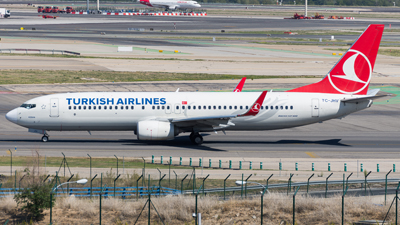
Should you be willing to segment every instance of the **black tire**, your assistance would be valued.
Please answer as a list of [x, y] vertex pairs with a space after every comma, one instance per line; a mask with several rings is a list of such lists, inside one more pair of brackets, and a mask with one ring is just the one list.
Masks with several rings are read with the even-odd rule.
[[48, 136], [43, 136], [41, 140], [43, 141], [41, 142], [48, 142], [49, 138]]
[[203, 143], [203, 138], [200, 134], [196, 133], [197, 134], [194, 134], [192, 139], [192, 143], [196, 145], [202, 145]]

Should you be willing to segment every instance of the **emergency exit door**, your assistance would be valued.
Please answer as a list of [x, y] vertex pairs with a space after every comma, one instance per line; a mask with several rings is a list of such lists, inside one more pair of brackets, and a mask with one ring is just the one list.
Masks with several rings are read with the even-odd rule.
[[312, 117], [319, 117], [319, 99], [315, 98], [313, 99], [312, 100], [312, 104], [311, 102], [312, 106], [311, 104], [312, 110], [311, 108], [312, 112]]
[[58, 99], [51, 99], [50, 108], [50, 117], [59, 117], [59, 103]]

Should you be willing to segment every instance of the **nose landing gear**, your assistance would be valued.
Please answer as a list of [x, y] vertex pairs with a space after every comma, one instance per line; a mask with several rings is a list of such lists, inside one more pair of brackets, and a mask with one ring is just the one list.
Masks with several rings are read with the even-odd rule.
[[190, 137], [191, 142], [196, 145], [202, 145], [203, 141], [203, 138], [198, 132], [194, 133], [196, 132], [192, 132], [189, 137]]

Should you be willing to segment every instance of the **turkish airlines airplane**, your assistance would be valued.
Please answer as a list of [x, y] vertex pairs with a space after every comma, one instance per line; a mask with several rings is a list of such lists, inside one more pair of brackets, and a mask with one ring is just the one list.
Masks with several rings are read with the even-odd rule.
[[270, 130], [296, 127], [342, 117], [347, 115], [370, 107], [374, 99], [383, 96], [376, 96], [379, 90], [368, 90], [383, 31], [385, 25], [370, 25], [361, 35], [339, 61], [321, 81], [308, 85], [284, 92], [178, 92], [96, 92], [53, 94], [31, 99], [6, 114], [8, 120], [21, 126], [28, 128], [30, 132], [43, 134], [42, 141], [49, 141], [48, 131], [102, 131], [134, 131], [139, 140], [169, 140], [181, 133], [190, 133], [190, 140], [195, 144], [199, 145], [204, 142], [200, 132], [207, 132], [243, 130]]
[[194, 1], [190, 1], [174, 0], [140, 0], [139, 2], [142, 4], [152, 7], [165, 8], [166, 10], [171, 9], [169, 10], [174, 10], [178, 8], [185, 9], [200, 8], [201, 6], [198, 2]]

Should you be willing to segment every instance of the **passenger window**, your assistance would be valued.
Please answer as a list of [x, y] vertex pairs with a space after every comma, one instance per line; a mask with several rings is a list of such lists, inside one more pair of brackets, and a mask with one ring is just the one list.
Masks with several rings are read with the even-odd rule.
[[213, 106], [214, 111], [216, 108], [216, 106]]
[[93, 109], [96, 110], [96, 106], [94, 106]]
[[122, 106], [119, 108], [122, 110], [125, 108]]
[[291, 111], [293, 108], [293, 106], [290, 106]]
[[232, 106], [229, 106], [229, 109], [232, 109]]
[[91, 106], [88, 106], [88, 109], [91, 110]]
[[165, 108], [165, 106], [162, 106], [162, 110], [166, 109]]
[[78, 109], [81, 110], [81, 106], [78, 106]]
[[286, 111], [288, 108], [288, 106], [285, 106]]
[[268, 106], [265, 106], [265, 109], [268, 110]]
[[221, 109], [221, 106], [218, 106], [218, 109]]
[[112, 106], [109, 106], [109, 109], [112, 110]]
[[261, 106], [261, 110], [265, 109], [264, 108], [264, 106]]
[[167, 110], [171, 109], [170, 108], [170, 106], [167, 106]]
[[248, 106], [246, 106], [246, 111], [248, 108]]
[[131, 110], [135, 109], [134, 108], [134, 106], [131, 106]]
[[155, 106], [152, 106], [153, 111], [155, 108]]
[[176, 106], [176, 109], [179, 110], [179, 106]]
[[234, 106], [235, 111], [237, 108], [237, 106]]
[[185, 106], [182, 106], [183, 111], [185, 108]]
[[118, 106], [115, 106], [116, 111], [118, 108]]
[[160, 108], [160, 106], [157, 106], [157, 110], [161, 109]]
[[208, 109], [211, 110], [211, 106], [208, 106]]
[[275, 109], [278, 110], [280, 108], [277, 106], [275, 106]]
[[191, 106], [188, 106], [188, 110], [192, 109], [191, 108]]
[[275, 108], [272, 106], [269, 108], [272, 110]]
[[193, 110], [197, 109], [196, 108], [196, 106], [193, 106]]
[[86, 110], [86, 106], [83, 106], [83, 109]]
[[227, 108], [225, 105], [224, 107], [225, 111]]
[[71, 110], [71, 108], [73, 107], [69, 106], [69, 110]]
[[108, 109], [107, 108], [107, 106], [104, 106], [104, 110]]
[[283, 110], [283, 106], [280, 106], [280, 109]]
[[142, 110], [146, 109], [145, 108], [145, 106], [142, 106]]
[[203, 106], [203, 109], [206, 109], [206, 106]]
[[129, 108], [129, 106], [125, 106], [125, 109], [128, 110]]
[[240, 109], [243, 109], [243, 106], [240, 106]]

